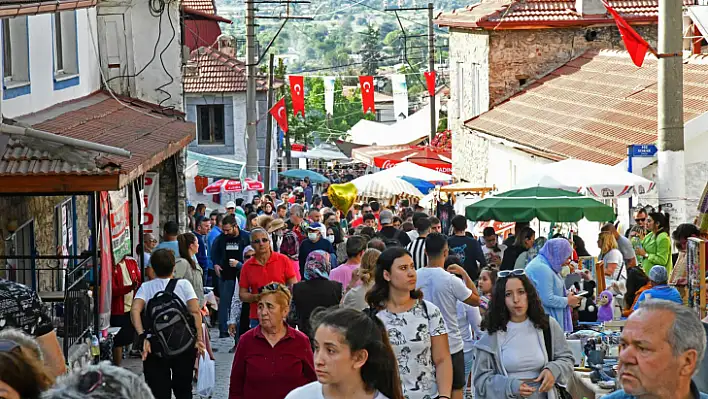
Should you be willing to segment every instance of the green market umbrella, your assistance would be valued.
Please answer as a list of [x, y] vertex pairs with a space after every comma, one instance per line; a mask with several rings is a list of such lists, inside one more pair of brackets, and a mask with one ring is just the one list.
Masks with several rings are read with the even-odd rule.
[[280, 173], [280, 175], [288, 178], [301, 179], [308, 177], [312, 183], [325, 183], [329, 182], [329, 179], [322, 175], [316, 172], [310, 170], [302, 169], [291, 169]]
[[576, 222], [584, 218], [592, 221], [603, 222], [616, 220], [613, 208], [593, 199], [573, 192], [557, 189], [537, 187], [523, 189], [512, 190], [486, 198], [476, 203], [466, 207], [466, 218], [473, 221], [485, 221], [492, 220], [504, 222], [527, 222], [536, 218], [541, 221], [552, 222]]

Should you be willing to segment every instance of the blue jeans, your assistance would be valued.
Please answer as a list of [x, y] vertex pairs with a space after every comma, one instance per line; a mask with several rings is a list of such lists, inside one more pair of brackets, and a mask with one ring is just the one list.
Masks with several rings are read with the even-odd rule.
[[259, 320], [257, 319], [250, 319], [250, 324], [249, 326], [251, 329], [254, 328], [259, 325]]
[[228, 320], [231, 303], [233, 296], [235, 293], [235, 280], [223, 280], [219, 279], [220, 289], [220, 300], [218, 312], [219, 324], [219, 328], [220, 332], [224, 333], [228, 333]]

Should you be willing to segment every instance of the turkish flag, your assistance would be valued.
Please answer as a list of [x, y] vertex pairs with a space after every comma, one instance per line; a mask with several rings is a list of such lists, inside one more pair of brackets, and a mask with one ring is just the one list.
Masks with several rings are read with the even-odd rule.
[[430, 95], [430, 96], [434, 96], [436, 89], [436, 71], [432, 70], [434, 71], [428, 72], [424, 72], [424, 75], [427, 83], [428, 91]]
[[614, 19], [619, 30], [627, 50], [635, 66], [642, 67], [647, 51], [650, 47], [647, 41], [640, 35], [604, 0], [603, 0], [603, 4]]
[[288, 118], [285, 101], [285, 99], [283, 96], [269, 111], [278, 124], [281, 129], [286, 134], [288, 130]]
[[366, 113], [370, 110], [370, 111], [375, 114], [374, 95], [373, 76], [359, 76], [360, 83], [362, 100], [363, 112]]
[[296, 117], [300, 112], [304, 118], [305, 115], [304, 90], [304, 76], [292, 76], [292, 74], [289, 78], [291, 93], [293, 112]]

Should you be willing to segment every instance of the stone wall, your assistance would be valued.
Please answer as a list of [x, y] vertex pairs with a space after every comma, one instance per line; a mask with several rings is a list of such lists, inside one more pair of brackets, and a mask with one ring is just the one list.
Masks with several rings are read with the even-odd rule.
[[[602, 27], [532, 30], [503, 30], [492, 32], [489, 39], [489, 100], [492, 105], [497, 104], [520, 90], [523, 82], [528, 83], [547, 74], [589, 50], [611, 49], [622, 50], [626, 49], [615, 25]], [[657, 25], [637, 26], [637, 31], [654, 47], [657, 42]], [[477, 36], [475, 33], [468, 36]]]
[[[186, 219], [186, 203], [187, 199], [185, 183], [186, 151], [183, 150], [173, 156], [177, 159], [177, 176], [175, 176], [175, 167], [173, 157], [167, 159], [151, 171], [159, 173], [160, 184], [159, 203], [159, 220], [162, 225], [168, 221], [177, 221], [180, 226], [180, 231], [186, 231], [187, 226]], [[177, 191], [177, 197], [174, 196]]]
[[474, 134], [464, 127], [461, 127], [459, 132], [452, 134], [452, 146], [453, 176], [458, 179], [479, 185], [484, 185], [487, 179], [489, 160], [489, 147], [490, 143], [485, 139]]

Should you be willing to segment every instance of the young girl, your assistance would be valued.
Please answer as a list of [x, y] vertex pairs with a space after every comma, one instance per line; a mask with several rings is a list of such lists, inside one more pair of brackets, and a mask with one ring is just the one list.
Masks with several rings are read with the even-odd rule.
[[493, 268], [484, 267], [481, 271], [478, 284], [478, 287], [481, 293], [479, 310], [482, 316], [487, 312], [492, 295], [492, 290], [496, 282], [497, 276], [497, 270]]

